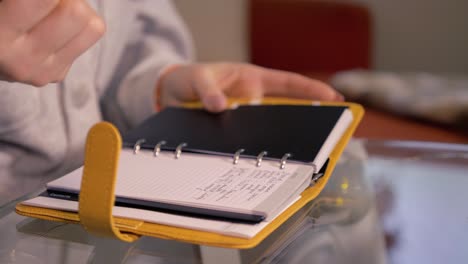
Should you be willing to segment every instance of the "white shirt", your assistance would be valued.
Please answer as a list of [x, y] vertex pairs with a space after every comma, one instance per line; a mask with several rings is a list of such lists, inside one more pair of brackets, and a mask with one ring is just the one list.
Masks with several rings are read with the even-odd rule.
[[0, 82], [0, 205], [20, 194], [36, 189], [51, 179], [60, 176], [82, 164], [85, 140], [87, 132], [92, 125], [104, 119], [113, 122], [123, 131], [137, 124], [154, 112], [154, 92], [159, 72], [168, 65], [187, 61], [192, 58], [192, 45], [187, 31], [171, 2], [166, 0], [89, 0], [91, 4], [104, 19], [107, 25], [107, 31], [104, 37], [74, 63], [64, 82], [39, 88], [17, 83]]

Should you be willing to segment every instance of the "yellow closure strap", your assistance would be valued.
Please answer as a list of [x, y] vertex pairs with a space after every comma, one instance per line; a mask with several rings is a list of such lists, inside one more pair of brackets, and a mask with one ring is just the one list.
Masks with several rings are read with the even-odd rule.
[[122, 147], [122, 140], [119, 132], [112, 124], [105, 122], [101, 122], [92, 127], [88, 134], [86, 145], [86, 149], [84, 167], [79, 198], [79, 212], [80, 222], [88, 232], [100, 236], [117, 238], [127, 242], [132, 242], [139, 238], [135, 235], [122, 233], [115, 227], [112, 212], [115, 200], [115, 185], [120, 152]]

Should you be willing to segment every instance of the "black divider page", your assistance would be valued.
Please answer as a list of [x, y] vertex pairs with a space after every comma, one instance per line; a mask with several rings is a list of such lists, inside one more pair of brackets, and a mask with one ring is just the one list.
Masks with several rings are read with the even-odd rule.
[[188, 145], [182, 150], [191, 152], [210, 153], [217, 153], [225, 155], [231, 155], [241, 148], [246, 149], [242, 156], [256, 157], [261, 151], [268, 151], [266, 158], [281, 159], [285, 153], [293, 154], [290, 159], [303, 162], [312, 162], [326, 139], [347, 107], [327, 106], [258, 105], [260, 106], [241, 106], [236, 109], [230, 110], [220, 113], [210, 113], [202, 109], [168, 108], [159, 113], [152, 116], [135, 129], [124, 135], [124, 142], [127, 147], [132, 146], [138, 140], [143, 138], [147, 141], [141, 147], [152, 149], [159, 142], [164, 140], [168, 143], [161, 149], [173, 150], [181, 143], [185, 141]]

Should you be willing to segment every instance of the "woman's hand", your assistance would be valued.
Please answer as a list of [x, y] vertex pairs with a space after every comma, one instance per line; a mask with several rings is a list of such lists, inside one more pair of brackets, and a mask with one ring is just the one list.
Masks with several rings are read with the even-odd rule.
[[226, 109], [228, 97], [259, 99], [265, 96], [280, 97], [329, 101], [342, 101], [344, 97], [326, 84], [322, 82], [294, 73], [276, 70], [267, 69], [249, 64], [231, 63], [217, 63], [213, 64], [194, 64], [173, 66], [169, 68], [162, 75], [158, 87], [158, 106], [163, 107], [173, 105], [177, 106], [190, 101], [200, 100], [206, 109], [213, 112], [218, 112]]
[[37, 86], [43, 86], [49, 83], [63, 80], [75, 59], [95, 43], [105, 33], [105, 25], [103, 21], [88, 4], [86, 0], [2, 0], [0, 4], [0, 80], [25, 83]]

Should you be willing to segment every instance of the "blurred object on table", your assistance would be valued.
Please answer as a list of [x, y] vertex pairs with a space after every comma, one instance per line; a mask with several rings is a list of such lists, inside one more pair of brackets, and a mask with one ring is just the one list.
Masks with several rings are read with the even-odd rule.
[[355, 70], [337, 73], [333, 76], [330, 81], [333, 86], [345, 95], [348, 100], [360, 102], [367, 106], [382, 110], [399, 115], [408, 116], [462, 130], [468, 132], [468, 76], [442, 75], [438, 75], [426, 73], [404, 73], [376, 72], [361, 70]]
[[[446, 126], [436, 124], [429, 122], [391, 113], [391, 112], [365, 106], [366, 111], [362, 121], [354, 134], [354, 136], [358, 138], [381, 139], [406, 140], [421, 141], [443, 142], [448, 143], [468, 143], [468, 133], [465, 133], [460, 130], [452, 129]], [[330, 74], [309, 72], [311, 73], [305, 73], [306, 76], [326, 82], [330, 83], [330, 79], [334, 76]], [[348, 102], [353, 99], [347, 98]]]

